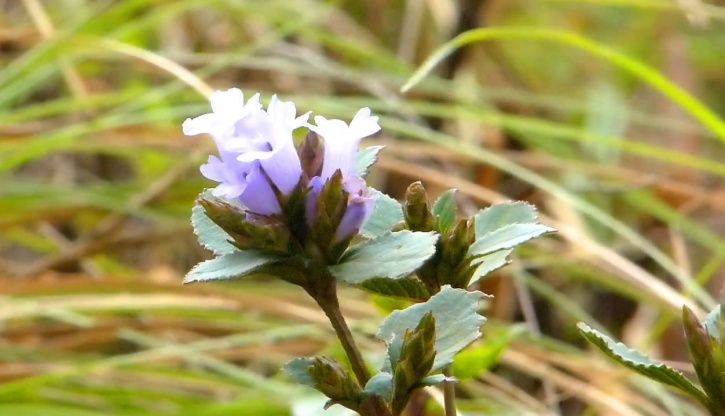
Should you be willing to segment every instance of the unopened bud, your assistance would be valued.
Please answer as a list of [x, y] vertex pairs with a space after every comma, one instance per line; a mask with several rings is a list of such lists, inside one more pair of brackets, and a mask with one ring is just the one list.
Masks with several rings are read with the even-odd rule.
[[421, 182], [418, 181], [411, 184], [408, 188], [405, 195], [404, 214], [406, 223], [409, 229], [415, 231], [431, 231], [435, 229], [435, 219], [430, 211], [426, 191]]

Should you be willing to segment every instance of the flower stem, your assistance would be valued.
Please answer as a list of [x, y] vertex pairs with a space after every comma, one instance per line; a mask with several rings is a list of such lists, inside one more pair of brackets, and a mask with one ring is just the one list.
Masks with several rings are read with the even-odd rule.
[[356, 345], [351, 332], [340, 310], [336, 294], [333, 299], [323, 299], [325, 300], [316, 299], [319, 305], [328, 318], [334, 329], [337, 336], [340, 341], [349, 360], [353, 371], [357, 379], [361, 386], [365, 385], [371, 376]]
[[[455, 402], [455, 386], [453, 382], [445, 381], [443, 384], [444, 398], [444, 402], [445, 416], [456, 416], [457, 412]], [[451, 377], [451, 372], [450, 367], [446, 367], [443, 371], [443, 374], [447, 377]]]
[[[326, 315], [334, 329], [337, 336], [343, 347], [360, 386], [364, 387], [371, 376], [366, 366], [363, 358], [355, 343], [354, 339], [350, 330], [340, 309], [335, 285], [333, 280], [331, 287], [320, 292], [309, 292]], [[363, 401], [360, 411], [363, 416], [391, 416], [390, 410], [380, 397], [373, 397], [369, 400]]]

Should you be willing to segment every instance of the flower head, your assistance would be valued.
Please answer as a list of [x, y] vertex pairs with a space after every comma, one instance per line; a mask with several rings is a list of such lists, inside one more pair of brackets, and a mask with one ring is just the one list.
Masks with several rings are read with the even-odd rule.
[[[249, 213], [268, 217], [273, 216], [287, 222], [290, 230], [295, 230], [297, 240], [317, 239], [313, 242], [325, 252], [339, 253], [357, 233], [372, 211], [374, 200], [370, 197], [364, 180], [355, 172], [355, 161], [360, 140], [379, 131], [378, 117], [372, 116], [368, 108], [359, 109], [349, 124], [341, 120], [315, 117], [315, 125], [307, 124], [309, 113], [298, 116], [294, 103], [280, 100], [274, 95], [265, 110], [259, 102], [259, 93], [245, 102], [241, 90], [231, 89], [223, 92], [216, 92], [210, 97], [212, 112], [183, 122], [183, 130], [186, 135], [210, 134], [217, 145], [218, 156], [212, 155], [200, 170], [205, 177], [218, 183], [212, 194], [239, 204]], [[297, 197], [290, 196], [296, 191], [305, 196], [301, 216], [306, 217], [302, 227], [288, 222], [297, 221], [284, 207]], [[295, 130], [305, 126], [314, 132], [297, 151], [292, 137]], [[324, 144], [318, 153], [319, 144], [314, 134], [323, 138]], [[313, 171], [303, 171], [302, 166], [319, 166]], [[318, 159], [312, 163], [319, 155], [323, 156], [320, 167]]]

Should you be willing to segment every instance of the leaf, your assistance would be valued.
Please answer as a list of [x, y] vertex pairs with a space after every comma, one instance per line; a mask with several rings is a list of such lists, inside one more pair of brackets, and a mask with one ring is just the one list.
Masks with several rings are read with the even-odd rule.
[[447, 233], [455, 223], [457, 204], [456, 206], [455, 195], [456, 191], [454, 188], [443, 193], [434, 203], [431, 210], [437, 220], [438, 230], [441, 234]]
[[722, 338], [721, 329], [725, 323], [721, 322], [723, 320], [722, 315], [722, 305], [718, 305], [706, 316], [703, 322], [708, 333], [712, 337], [720, 343]]
[[271, 263], [278, 261], [279, 257], [252, 250], [245, 250], [223, 255], [197, 264], [185, 277], [184, 283], [217, 280], [227, 280], [235, 278], [243, 277], [257, 271], [262, 267]]
[[455, 377], [446, 376], [443, 374], [436, 374], [434, 375], [428, 376], [424, 378], [419, 382], [418, 386], [431, 386], [443, 383], [444, 382], [455, 383], [459, 380]]
[[372, 188], [368, 188], [368, 192], [375, 198], [375, 205], [372, 213], [370, 217], [363, 226], [361, 231], [362, 235], [368, 238], [374, 238], [384, 234], [393, 229], [394, 226], [403, 221], [403, 215], [402, 206], [394, 199], [379, 191]]
[[310, 386], [314, 387], [315, 383], [310, 374], [309, 370], [312, 366], [314, 362], [314, 358], [308, 357], [299, 357], [291, 360], [284, 365], [283, 370], [287, 375], [299, 384]]
[[385, 147], [383, 146], [373, 146], [360, 150], [357, 154], [355, 164], [355, 170], [357, 175], [364, 178], [367, 174], [370, 167], [375, 163], [376, 163], [379, 156], [379, 152]]
[[488, 233], [477, 239], [469, 249], [469, 255], [476, 256], [480, 256], [492, 253], [498, 251], [512, 248], [527, 241], [547, 233], [554, 232], [555, 229], [540, 224], [526, 223], [510, 224]]
[[524, 331], [523, 327], [519, 326], [513, 326], [492, 334], [487, 331], [487, 336], [484, 342], [463, 351], [455, 357], [452, 367], [452, 372], [455, 377], [462, 380], [468, 379], [480, 375], [498, 363], [501, 356], [513, 339]]
[[513, 251], [513, 249], [504, 249], [506, 250], [501, 250], [485, 255], [477, 257], [471, 262], [471, 266], [478, 265], [472, 276], [468, 284], [470, 285], [491, 273], [507, 265], [511, 261], [507, 258]]
[[364, 388], [363, 394], [370, 396], [377, 396], [382, 398], [387, 401], [392, 400], [393, 390], [393, 377], [391, 373], [382, 371], [376, 374], [369, 379]]
[[365, 281], [362, 286], [365, 290], [382, 295], [417, 300], [424, 300], [431, 296], [423, 283], [416, 276], [411, 276], [399, 279], [379, 278], [374, 278]]
[[637, 351], [630, 349], [622, 343], [614, 341], [609, 337], [581, 322], [577, 325], [581, 334], [590, 342], [610, 357], [626, 367], [632, 370], [651, 379], [676, 388], [692, 396], [707, 406], [708, 402], [708, 398], [700, 388], [696, 386], [690, 381], [680, 372], [664, 364], [651, 361], [648, 357]]
[[486, 296], [482, 292], [476, 291], [469, 292], [461, 289], [454, 289], [447, 285], [439, 292], [424, 303], [417, 304], [402, 310], [395, 311], [386, 318], [377, 333], [377, 337], [385, 342], [395, 355], [395, 349], [407, 330], [416, 328], [422, 317], [431, 311], [435, 320], [435, 331], [436, 337], [435, 346], [436, 356], [431, 372], [435, 372], [450, 364], [456, 354], [475, 340], [480, 337], [480, 327], [485, 323], [486, 319], [477, 313], [480, 300]]
[[231, 237], [220, 227], [210, 219], [209, 219], [201, 205], [195, 204], [192, 209], [191, 222], [194, 232], [197, 237], [200, 244], [217, 255], [229, 254], [239, 250], [235, 246], [230, 243]]
[[478, 212], [475, 216], [476, 238], [480, 238], [489, 233], [507, 225], [517, 223], [537, 223], [537, 212], [535, 207], [525, 202], [518, 201], [516, 202], [508, 202], [496, 204]]
[[337, 279], [352, 284], [361, 284], [370, 279], [379, 278], [399, 279], [407, 276], [412, 273], [418, 268], [431, 256], [435, 253], [435, 246], [438, 235], [431, 232], [413, 232], [406, 230], [397, 232], [385, 234], [375, 239], [366, 241], [348, 250], [343, 256], [339, 264], [330, 267], [330, 271]]

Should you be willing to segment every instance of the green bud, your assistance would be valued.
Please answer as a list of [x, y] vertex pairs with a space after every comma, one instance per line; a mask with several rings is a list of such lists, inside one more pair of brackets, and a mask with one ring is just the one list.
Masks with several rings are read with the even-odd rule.
[[441, 255], [438, 264], [438, 270], [439, 280], [441, 285], [449, 284], [453, 287], [466, 289], [474, 268], [470, 266], [471, 260], [468, 256], [468, 249], [475, 239], [475, 229], [473, 221], [464, 219], [458, 222], [453, 230], [449, 235], [442, 237], [439, 243]]
[[406, 223], [409, 229], [413, 231], [433, 231], [436, 227], [436, 221], [429, 208], [427, 194], [421, 182], [418, 181], [411, 184], [406, 191], [404, 209], [404, 215]]
[[325, 406], [325, 409], [334, 404], [339, 404], [357, 412], [362, 396], [362, 390], [350, 373], [344, 369], [336, 361], [323, 357], [315, 357], [311, 363], [308, 371], [316, 389], [327, 396], [330, 399]]
[[204, 209], [208, 217], [232, 237], [231, 243], [241, 249], [253, 249], [268, 252], [287, 254], [289, 250], [290, 234], [288, 227], [280, 220], [276, 218], [258, 215], [246, 212], [239, 207], [218, 199], [208, 199], [202, 198], [198, 201]]
[[399, 414], [405, 407], [414, 389], [420, 385], [422, 381], [428, 374], [433, 366], [436, 354], [435, 347], [436, 332], [435, 327], [435, 319], [431, 311], [423, 316], [416, 328], [405, 332], [397, 361], [393, 364], [393, 395], [392, 406], [394, 414]]
[[683, 305], [683, 323], [690, 353], [697, 376], [710, 401], [710, 407], [714, 414], [722, 414], [725, 410], [725, 352], [719, 334], [710, 334], [708, 329], [689, 308]]
[[310, 232], [307, 248], [308, 254], [316, 257], [322, 255], [327, 262], [334, 262], [341, 252], [334, 240], [336, 231], [341, 221], [347, 207], [349, 194], [343, 188], [343, 180], [341, 172], [338, 170], [333, 175], [325, 184], [319, 194], [316, 200], [316, 208]]

